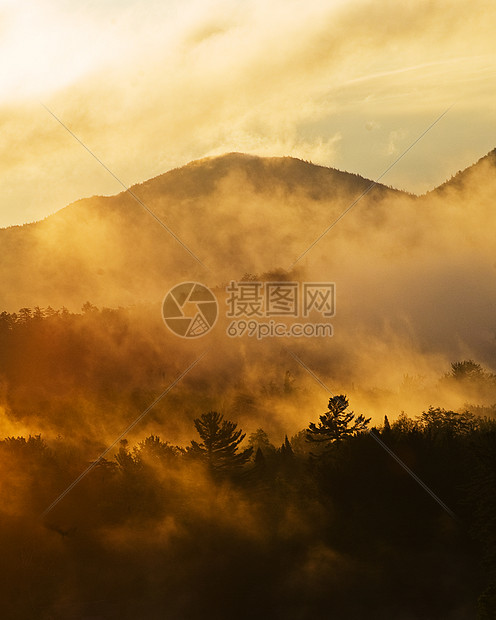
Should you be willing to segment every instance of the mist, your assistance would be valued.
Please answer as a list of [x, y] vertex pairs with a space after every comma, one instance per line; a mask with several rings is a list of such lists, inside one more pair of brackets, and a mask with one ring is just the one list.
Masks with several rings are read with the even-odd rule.
[[[132, 192], [159, 218], [159, 222], [128, 193], [82, 199], [40, 222], [0, 230], [2, 297], [0, 320], [0, 413], [2, 493], [8, 500], [1, 512], [7, 563], [16, 568], [6, 581], [15, 592], [16, 580], [26, 579], [31, 593], [22, 605], [8, 602], [10, 617], [27, 618], [41, 608], [43, 617], [73, 618], [102, 614], [110, 618], [203, 617], [205, 604], [211, 617], [229, 617], [234, 600], [253, 600], [238, 617], [268, 616], [320, 617], [331, 603], [339, 617], [360, 618], [371, 605], [378, 617], [423, 618], [434, 610], [452, 620], [470, 615], [472, 602], [490, 587], [477, 571], [487, 555], [477, 545], [487, 545], [486, 524], [476, 510], [486, 510], [493, 497], [485, 495], [486, 456], [496, 413], [494, 249], [489, 222], [496, 179], [493, 152], [430, 193], [418, 196], [377, 184], [360, 177], [292, 158], [261, 158], [236, 153], [199, 160], [132, 188]], [[332, 336], [280, 338], [228, 337], [228, 284], [234, 282], [335, 283], [336, 305]], [[320, 419], [332, 394], [346, 395], [355, 415], [363, 414], [372, 428], [471, 525], [475, 543], [443, 515], [365, 432], [317, 451], [307, 442], [309, 424]], [[183, 281], [208, 285], [217, 299], [219, 317], [210, 332], [198, 339], [179, 338], [164, 323], [161, 304], [168, 290]], [[195, 421], [210, 410], [237, 424], [244, 436], [240, 449], [255, 448], [244, 468], [220, 473], [194, 455]], [[408, 603], [402, 580], [414, 582], [425, 603]], [[434, 593], [431, 582], [446, 563], [451, 567]], [[356, 583], [366, 583], [362, 596], [349, 601]], [[399, 548], [409, 556], [412, 570], [401, 567]], [[122, 434], [145, 410], [148, 414], [119, 441]], [[88, 472], [67, 495], [60, 495], [89, 467]], [[331, 225], [363, 192], [367, 192], [343, 218]], [[388, 578], [394, 585], [394, 596], [383, 594]], [[434, 543], [437, 560], [425, 570]], [[456, 599], [450, 598], [460, 580], [465, 585]], [[307, 323], [325, 320], [314, 310]], [[224, 584], [230, 584], [232, 596], [224, 595]]]

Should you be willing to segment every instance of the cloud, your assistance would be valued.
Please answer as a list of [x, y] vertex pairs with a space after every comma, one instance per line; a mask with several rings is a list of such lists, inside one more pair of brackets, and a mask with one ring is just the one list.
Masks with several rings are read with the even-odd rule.
[[393, 155], [398, 153], [399, 149], [398, 143], [402, 143], [404, 149], [407, 146], [404, 142], [408, 135], [408, 131], [403, 129], [397, 129], [399, 130], [394, 130], [389, 133], [389, 139], [386, 151], [388, 155]]
[[[128, 185], [149, 178], [188, 161], [225, 150], [272, 155], [295, 155], [320, 163], [372, 176], [389, 164], [394, 145], [382, 153], [378, 150], [391, 142], [390, 133], [401, 127], [413, 137], [454, 101], [463, 122], [476, 128], [465, 137], [464, 150], [481, 155], [494, 145], [482, 127], [494, 119], [492, 80], [495, 71], [492, 27], [496, 19], [496, 7], [481, 0], [471, 5], [469, 18], [465, 4], [445, 1], [408, 3], [376, 2], [293, 2], [249, 0], [241, 5], [228, 0], [166, 4], [126, 2], [76, 8], [69, 2], [46, 0], [21, 13], [12, 2], [3, 5], [3, 23], [10, 36], [3, 39], [2, 53], [10, 59], [2, 96], [0, 115], [7, 139], [0, 165], [3, 171], [0, 188], [5, 204], [0, 224], [18, 223], [45, 215], [84, 195], [114, 193], [117, 185], [38, 104], [39, 97]], [[453, 158], [453, 134], [460, 122], [445, 120], [438, 132], [436, 153], [426, 139], [415, 148], [417, 155], [390, 172], [388, 182], [421, 192], [435, 181], [442, 181]], [[377, 130], [357, 132], [373, 117]]]

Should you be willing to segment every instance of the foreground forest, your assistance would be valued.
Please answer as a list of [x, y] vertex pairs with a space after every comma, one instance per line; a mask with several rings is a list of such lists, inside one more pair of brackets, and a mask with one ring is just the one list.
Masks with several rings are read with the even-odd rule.
[[[0, 461], [3, 474], [1, 523], [2, 573], [2, 617], [15, 619], [102, 618], [128, 619], [197, 618], [316, 618], [493, 619], [496, 608], [496, 468], [496, 421], [467, 414], [431, 408], [414, 420], [405, 416], [367, 433], [367, 420], [351, 413], [344, 396], [330, 397], [328, 410], [304, 430], [277, 448], [261, 428], [245, 439], [235, 424], [210, 411], [196, 420], [189, 446], [178, 447], [153, 434], [132, 446], [124, 439], [113, 456], [98, 460], [86, 477], [46, 513], [47, 508], [89, 465], [84, 453], [61, 439], [46, 443], [41, 436], [7, 438], [0, 443]], [[449, 508], [443, 509], [373, 438], [382, 440]]]
[[[437, 383], [440, 397], [446, 387], [466, 396], [467, 405], [455, 411], [435, 404], [414, 416], [387, 411], [381, 422], [355, 409], [353, 397], [321, 395], [317, 409], [307, 388], [301, 390], [289, 372], [279, 386], [268, 383], [259, 390], [266, 400], [248, 398], [245, 384], [236, 383], [247, 367], [231, 365], [229, 373], [237, 386], [218, 413], [213, 408], [230, 382], [222, 367], [213, 368], [183, 386], [101, 459], [100, 454], [156, 395], [158, 384], [182, 367], [178, 355], [159, 356], [155, 340], [137, 337], [130, 310], [101, 310], [86, 303], [81, 314], [38, 308], [0, 314], [2, 399], [4, 440], [0, 442], [1, 504], [0, 521], [2, 617], [14, 619], [135, 619], [232, 618], [443, 619], [493, 619], [496, 612], [496, 406], [496, 377], [472, 360], [454, 362]], [[294, 417], [288, 415], [286, 439], [260, 422], [271, 423], [274, 406], [295, 410], [304, 422], [295, 430]]]
[[0, 42], [3, 58], [0, 87], [0, 620], [496, 620], [496, 259], [495, 252], [496, 128], [496, 3], [487, 1], [275, 0], [106, 1], [32, 0], [23, 3], [0, 0]]

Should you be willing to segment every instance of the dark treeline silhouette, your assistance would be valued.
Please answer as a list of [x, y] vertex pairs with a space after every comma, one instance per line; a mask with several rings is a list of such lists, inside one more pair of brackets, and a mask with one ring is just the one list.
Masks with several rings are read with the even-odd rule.
[[[15, 313], [0, 312], [0, 406], [15, 423], [25, 422], [32, 431], [72, 436], [74, 427], [78, 428], [79, 437], [89, 437], [94, 441], [102, 440], [102, 431], [113, 437], [122, 429], [123, 419], [128, 419], [129, 412], [143, 410], [184, 370], [201, 351], [197, 342], [186, 342], [182, 348], [177, 348], [177, 337], [169, 333], [162, 321], [159, 304], [145, 304], [134, 307], [113, 309], [105, 308], [99, 309], [87, 301], [79, 314], [50, 308], [24, 308]], [[219, 398], [230, 412], [235, 412], [240, 422], [264, 415], [268, 399], [286, 399], [296, 411], [299, 404], [295, 398], [305, 394], [292, 392], [292, 380], [285, 368], [271, 372], [246, 370], [250, 361], [239, 357], [229, 338], [227, 344], [219, 337], [214, 346], [220, 357], [208, 365], [202, 365], [194, 375], [185, 377], [167, 400], [174, 410], [188, 411], [188, 417], [184, 420], [162, 415], [164, 405], [158, 404], [146, 419], [153, 423], [155, 417], [164, 420], [180, 435], [186, 436], [191, 420], [205, 411], [218, 409]], [[185, 405], [189, 392], [202, 390], [202, 400], [191, 399]], [[273, 365], [269, 350], [265, 358], [267, 365]]]
[[[112, 436], [122, 425], [123, 411], [144, 409], [189, 364], [200, 349], [193, 341], [179, 350], [175, 338], [164, 327], [157, 303], [117, 309], [98, 308], [86, 301], [80, 313], [73, 313], [64, 308], [22, 308], [16, 313], [0, 312], [0, 405], [17, 420], [42, 422], [35, 427], [36, 432], [54, 427], [55, 433], [70, 434], [76, 425], [82, 434], [91, 435], [95, 415]], [[207, 410], [219, 409], [218, 400], [222, 397], [224, 409], [235, 414], [240, 423], [264, 418], [266, 409], [276, 403], [267, 403], [268, 398], [279, 398], [285, 403], [279, 409], [291, 409], [293, 419], [308, 399], [301, 374], [298, 383], [287, 367], [295, 361], [288, 358], [281, 369], [281, 357], [278, 348], [267, 347], [262, 351], [253, 343], [247, 343], [246, 347], [253, 347], [253, 356], [238, 356], [230, 338], [223, 342], [220, 331], [213, 336], [218, 358], [214, 364], [201, 368], [201, 378], [196, 371], [194, 380], [187, 377], [170, 397], [182, 407], [181, 385], [196, 389], [201, 384], [203, 402], [188, 402], [191, 415], [187, 421]], [[450, 370], [430, 389], [459, 394], [474, 412], [490, 415], [496, 413], [496, 376], [472, 360], [453, 363]], [[413, 393], [422, 391], [421, 383], [416, 387], [415, 378], [406, 376], [401, 389], [406, 400]], [[271, 431], [286, 432], [284, 418], [273, 416]], [[345, 360], [341, 354], [333, 361], [338, 366]], [[283, 279], [283, 273], [274, 272], [273, 278]], [[227, 389], [228, 383], [235, 388]]]
[[[244, 368], [234, 347], [222, 348], [222, 362], [202, 369], [202, 373], [186, 379], [140, 423], [141, 435], [122, 440], [113, 454], [98, 460], [99, 453], [195, 358], [195, 343], [188, 343], [184, 353], [171, 347], [156, 307], [98, 309], [88, 301], [79, 314], [62, 310], [35, 308], [0, 314], [0, 412], [9, 436], [0, 443], [0, 545], [1, 553], [0, 617], [11, 619], [178, 619], [282, 618], [286, 620], [388, 618], [403, 620], [495, 618], [496, 597], [496, 463], [496, 377], [473, 360], [456, 361], [438, 383], [476, 403], [455, 410], [435, 405], [414, 418], [388, 410], [383, 424], [373, 432], [450, 508], [455, 520], [369, 434], [371, 418], [350, 410], [347, 395], [331, 396], [325, 411], [310, 411], [309, 393], [285, 367], [277, 383], [267, 372], [259, 347], [253, 383], [243, 383]], [[41, 519], [42, 512], [93, 463], [93, 469]], [[274, 405], [293, 414], [274, 431]]]
[[39, 436], [8, 438], [0, 442], [0, 466], [3, 473], [0, 531], [2, 555], [2, 618], [113, 618], [118, 619], [199, 618], [396, 618], [423, 619], [494, 618], [496, 599], [496, 468], [496, 421], [470, 414], [431, 407], [415, 419], [403, 415], [373, 431], [458, 517], [454, 521], [368, 433], [370, 421], [349, 411], [346, 395], [329, 399], [328, 410], [300, 432], [277, 448], [262, 427], [245, 439], [243, 431], [216, 411], [206, 412], [194, 421], [195, 436], [188, 446], [176, 446], [152, 434], [132, 447], [124, 439], [113, 457], [99, 460], [93, 470], [42, 519], [38, 515], [89, 465], [83, 454], [61, 439], [45, 441]]

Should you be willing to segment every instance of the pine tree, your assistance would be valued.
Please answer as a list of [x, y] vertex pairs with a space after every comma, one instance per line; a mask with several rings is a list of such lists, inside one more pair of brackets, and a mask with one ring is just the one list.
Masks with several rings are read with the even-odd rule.
[[255, 457], [255, 467], [258, 468], [265, 469], [266, 463], [266, 461], [262, 451], [260, 447], [259, 447], [256, 452]]
[[285, 459], [291, 459], [294, 455], [292, 447], [288, 439], [287, 435], [286, 434], [285, 439], [285, 440], [280, 449], [280, 453], [284, 460]]
[[346, 411], [348, 407], [348, 399], [343, 395], [330, 397], [328, 407], [328, 411], [319, 417], [320, 421], [318, 424], [310, 423], [307, 432], [307, 440], [313, 442], [325, 442], [332, 443], [337, 442], [355, 435], [365, 430], [371, 418], [366, 419], [362, 414], [357, 416], [351, 411]]
[[382, 434], [388, 434], [391, 432], [391, 428], [387, 415], [385, 415], [384, 420], [384, 426], [382, 432]]
[[250, 434], [248, 438], [248, 445], [252, 447], [255, 453], [260, 449], [264, 454], [264, 456], [273, 455], [276, 451], [275, 446], [271, 443], [269, 438], [266, 432], [262, 428], [258, 428], [255, 432]]
[[236, 430], [237, 424], [224, 420], [221, 414], [212, 411], [204, 414], [199, 418], [194, 420], [195, 427], [199, 434], [202, 442], [191, 441], [191, 446], [188, 451], [192, 455], [197, 456], [204, 460], [212, 470], [217, 472], [234, 470], [240, 468], [248, 461], [252, 454], [254, 448], [250, 447], [238, 453], [239, 446], [245, 437], [241, 430]]

